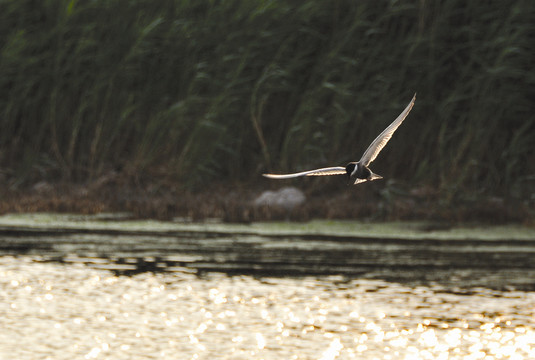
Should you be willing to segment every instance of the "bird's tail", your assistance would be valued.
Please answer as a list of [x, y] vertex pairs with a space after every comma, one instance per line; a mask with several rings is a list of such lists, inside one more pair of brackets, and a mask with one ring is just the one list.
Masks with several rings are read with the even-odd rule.
[[[383, 178], [383, 177], [370, 171], [370, 175], [366, 178], [364, 179], [360, 178], [356, 178], [353, 184], [356, 185], [360, 183], [381, 179]], [[351, 179], [350, 181], [352, 181]]]
[[380, 175], [376, 174], [372, 172], [368, 178], [366, 179], [369, 181], [371, 181], [380, 179], [384, 178]]

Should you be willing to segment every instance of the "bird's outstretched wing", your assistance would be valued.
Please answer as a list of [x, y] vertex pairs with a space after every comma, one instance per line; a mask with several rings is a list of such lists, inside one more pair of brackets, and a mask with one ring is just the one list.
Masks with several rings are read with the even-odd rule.
[[403, 111], [382, 133], [370, 144], [368, 148], [364, 153], [359, 162], [364, 165], [367, 166], [374, 161], [377, 156], [391, 138], [393, 134], [401, 124], [411, 110], [415, 102], [416, 96], [415, 93], [411, 101]]
[[323, 168], [312, 170], [302, 172], [287, 174], [263, 174], [264, 177], [275, 179], [286, 179], [304, 176], [317, 176], [338, 175], [347, 174], [345, 167], [329, 167], [327, 168]]

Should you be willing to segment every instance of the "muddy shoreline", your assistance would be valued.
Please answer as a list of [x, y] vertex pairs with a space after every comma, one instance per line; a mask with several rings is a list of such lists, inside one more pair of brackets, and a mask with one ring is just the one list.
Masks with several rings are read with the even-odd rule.
[[90, 214], [105, 213], [126, 213], [131, 218], [167, 220], [179, 218], [194, 221], [213, 219], [231, 223], [245, 223], [257, 221], [274, 221], [278, 220], [307, 221], [314, 219], [343, 219], [367, 221], [417, 220], [434, 221], [445, 226], [472, 222], [493, 224], [516, 223], [534, 226], [535, 205], [517, 200], [494, 197], [482, 197], [475, 200], [453, 200], [446, 202], [438, 196], [437, 191], [427, 188], [408, 189], [400, 186], [386, 186], [382, 184], [366, 184], [359, 189], [338, 183], [307, 184], [299, 188], [305, 195], [307, 201], [290, 210], [275, 206], [257, 206], [254, 202], [264, 191], [279, 189], [287, 184], [274, 183], [248, 184], [215, 184], [202, 190], [187, 191], [168, 184], [131, 185], [115, 181], [100, 181], [85, 185], [39, 183], [23, 189], [0, 188], [0, 214], [44, 212]]

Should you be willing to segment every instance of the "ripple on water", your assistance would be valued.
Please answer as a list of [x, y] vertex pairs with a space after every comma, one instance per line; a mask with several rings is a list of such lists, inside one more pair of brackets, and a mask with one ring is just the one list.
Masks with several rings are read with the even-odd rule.
[[34, 359], [39, 358], [62, 359], [143, 359], [147, 358], [176, 359], [283, 359], [518, 359], [535, 358], [535, 294], [528, 292], [501, 292], [479, 288], [468, 291], [453, 291], [437, 287], [410, 287], [382, 281], [357, 279], [347, 281], [342, 277], [260, 278], [212, 274], [201, 277], [186, 273], [144, 273], [132, 277], [116, 276], [108, 271], [91, 268], [82, 264], [43, 263], [29, 257], [0, 257], [0, 321], [3, 329], [0, 335], [0, 358]]

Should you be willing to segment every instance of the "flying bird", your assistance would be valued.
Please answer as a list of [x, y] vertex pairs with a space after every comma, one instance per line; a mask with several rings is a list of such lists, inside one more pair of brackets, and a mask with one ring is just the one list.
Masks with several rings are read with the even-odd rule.
[[410, 112], [415, 102], [416, 93], [411, 101], [398, 117], [371, 143], [358, 162], [350, 162], [344, 167], [339, 166], [323, 168], [295, 173], [287, 174], [263, 174], [264, 177], [275, 179], [286, 179], [305, 176], [347, 175], [350, 181], [355, 185], [363, 182], [381, 179], [384, 177], [374, 173], [369, 167], [369, 164], [375, 160], [375, 159], [391, 138], [394, 133]]

